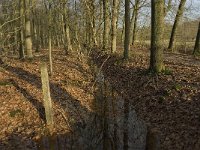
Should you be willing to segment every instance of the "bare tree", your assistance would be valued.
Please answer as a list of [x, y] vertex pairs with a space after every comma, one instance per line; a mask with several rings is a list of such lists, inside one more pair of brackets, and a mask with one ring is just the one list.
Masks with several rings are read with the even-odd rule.
[[118, 10], [118, 6], [119, 0], [113, 0], [112, 13], [112, 39], [111, 52], [115, 52], [116, 50], [116, 39], [117, 41], [116, 37], [117, 39], [117, 18], [118, 12], [117, 14]]
[[33, 58], [32, 49], [32, 43], [31, 32], [31, 28], [30, 13], [30, 8], [31, 10], [30, 5], [30, 0], [24, 0], [24, 5], [25, 9], [23, 10], [27, 11], [25, 13], [25, 49], [27, 53], [27, 57], [29, 58]]
[[129, 57], [130, 42], [130, 0], [125, 0], [125, 33], [124, 48], [124, 59], [128, 59]]
[[151, 72], [158, 73], [164, 70], [163, 55], [163, 37], [164, 19], [164, 1], [162, 0], [151, 0], [151, 17], [152, 15], [151, 22], [151, 45], [150, 62], [150, 68], [149, 68]]
[[103, 0], [103, 12], [104, 16], [103, 14], [104, 18], [104, 26], [103, 41], [103, 48], [104, 50], [108, 48], [109, 33], [109, 4], [108, 0]]
[[136, 31], [137, 21], [138, 17], [139, 5], [141, 1], [142, 0], [135, 0], [135, 2], [132, 15], [130, 29], [130, 44], [132, 44], [133, 45], [135, 41]]
[[199, 55], [200, 53], [200, 21], [199, 24], [197, 33], [195, 45], [193, 53], [195, 55]]
[[24, 29], [24, 23], [23, 25], [24, 21], [24, 4], [22, 0], [19, 0], [19, 11], [20, 23], [20, 27], [19, 36], [20, 36], [19, 40], [20, 38], [19, 47], [20, 45], [19, 50], [19, 57], [20, 59], [24, 59], [25, 58], [24, 51], [24, 31], [23, 33]]
[[169, 42], [168, 49], [171, 50], [173, 49], [173, 46], [175, 38], [177, 28], [180, 20], [183, 14], [184, 8], [184, 6], [186, 2], [186, 0], [181, 0], [179, 6], [175, 19], [172, 30], [170, 40]]
[[70, 36], [69, 21], [68, 15], [67, 4], [67, 0], [62, 0], [62, 12], [63, 16], [62, 18], [63, 24], [62, 22], [63, 27], [64, 43], [65, 54], [68, 54], [69, 51], [72, 51], [71, 39]]

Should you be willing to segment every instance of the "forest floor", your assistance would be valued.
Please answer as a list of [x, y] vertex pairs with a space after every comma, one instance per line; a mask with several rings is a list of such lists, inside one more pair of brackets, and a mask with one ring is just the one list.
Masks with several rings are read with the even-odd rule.
[[[53, 70], [53, 74], [50, 78], [51, 97], [53, 101], [54, 113], [54, 122], [55, 126], [53, 131], [49, 132], [45, 125], [45, 120], [43, 102], [42, 103], [43, 98], [41, 86], [40, 69], [40, 64], [42, 60], [48, 62], [48, 51], [43, 51], [45, 52], [35, 54], [34, 60], [28, 61], [30, 60], [21, 61], [16, 58], [11, 57], [6, 59], [3, 64], [1, 61], [0, 80], [0, 99], [1, 103], [0, 108], [0, 150], [9, 149], [20, 149], [24, 150], [31, 149], [48, 149], [51, 143], [48, 138], [49, 134], [54, 134], [59, 140], [56, 145], [61, 145], [60, 149], [70, 149], [74, 141], [73, 137], [72, 130], [78, 130], [80, 126], [84, 126], [84, 122], [91, 109], [90, 110], [91, 100], [94, 100], [92, 93], [88, 90], [92, 83], [93, 76], [89, 66], [85, 61], [86, 59], [79, 60], [76, 54], [68, 56], [64, 56], [61, 51], [54, 51], [53, 63], [54, 65]], [[54, 141], [56, 140], [50, 139], [50, 140]], [[62, 145], [61, 143], [67, 143]]]
[[[164, 54], [166, 71], [157, 76], [147, 73], [147, 69], [149, 65], [149, 53], [147, 49], [137, 49], [137, 51], [132, 51], [131, 56], [128, 62], [123, 62], [121, 55], [123, 52], [110, 57], [103, 67], [103, 71], [107, 79], [113, 86], [115, 90], [122, 94], [122, 97], [130, 100], [130, 104], [134, 107], [140, 118], [141, 118], [148, 124], [150, 128], [154, 128], [160, 131], [161, 143], [161, 149], [172, 150], [172, 149], [189, 150], [196, 150], [200, 149], [200, 106], [200, 60], [191, 55], [166, 53]], [[94, 53], [94, 61], [99, 65], [109, 56], [104, 55], [100, 52], [98, 53]]]
[[[122, 58], [118, 54], [110, 56], [97, 51], [91, 53], [91, 58], [96, 65], [102, 68], [105, 78], [111, 85], [124, 99], [128, 99], [140, 117], [147, 123], [149, 127], [157, 129], [160, 133], [161, 145], [161, 149], [172, 150], [172, 149], [181, 150], [196, 150], [200, 149], [200, 60], [191, 56], [180, 54], [175, 54], [165, 53], [165, 62], [167, 70], [161, 74], [156, 76], [147, 73], [149, 58], [147, 50], [138, 50], [132, 54], [128, 62], [123, 62]], [[0, 62], [0, 123], [0, 149], [40, 149], [40, 142], [45, 143], [47, 139], [44, 137], [49, 133], [46, 129], [44, 115], [44, 109], [42, 103], [43, 96], [42, 95], [40, 73], [40, 60], [48, 62], [47, 51], [39, 53], [35, 54], [35, 58], [31, 61], [21, 61], [16, 58], [11, 57], [6, 59], [4, 63]], [[72, 149], [67, 145], [73, 145], [76, 140], [72, 131], [77, 130], [85, 124], [85, 121], [90, 120], [89, 115], [94, 111], [93, 106], [94, 94], [92, 88], [95, 82], [93, 70], [88, 62], [88, 58], [83, 55], [81, 59], [77, 54], [71, 54], [65, 57], [61, 51], [53, 51], [53, 74], [50, 78], [51, 97], [53, 101], [55, 121], [56, 126], [53, 131], [59, 137], [57, 141], [58, 144], [62, 142], [67, 143], [60, 149]], [[48, 149], [48, 145], [44, 148]]]

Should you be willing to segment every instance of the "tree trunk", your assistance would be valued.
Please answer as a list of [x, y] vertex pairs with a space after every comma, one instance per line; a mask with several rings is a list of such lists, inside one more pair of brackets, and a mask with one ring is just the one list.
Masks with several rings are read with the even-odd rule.
[[31, 29], [30, 14], [30, 0], [24, 0], [24, 4], [26, 12], [25, 17], [25, 49], [27, 53], [27, 57], [29, 58], [33, 58], [32, 49], [32, 42], [31, 33]]
[[133, 10], [132, 18], [131, 18], [130, 33], [130, 44], [132, 44], [133, 46], [134, 43], [136, 31], [137, 20], [138, 16], [138, 12], [140, 1], [141, 0], [135, 0], [135, 4]]
[[103, 0], [103, 7], [104, 21], [104, 26], [103, 41], [103, 48], [105, 51], [108, 47], [109, 33], [109, 5], [108, 0]]
[[193, 53], [195, 55], [200, 55], [200, 21], [199, 23], [198, 29], [197, 33], [195, 45]]
[[168, 4], [167, 5], [164, 9], [164, 15], [165, 17], [171, 8], [172, 6], [172, 0], [168, 0]]
[[[13, 44], [14, 44], [13, 47], [13, 54], [16, 54], [16, 50], [18, 49], [18, 34], [17, 27], [19, 22], [17, 21], [19, 20], [15, 20], [13, 23], [14, 31], [14, 37], [13, 41], [14, 39]], [[13, 18], [14, 16], [13, 20], [14, 19], [18, 16], [16, 15], [20, 12], [16, 9], [15, 5], [13, 8], [14, 10]]]
[[151, 22], [151, 46], [150, 63], [150, 71], [154, 73], [158, 73], [164, 70], [163, 57], [163, 39], [164, 15], [164, 1], [162, 0], [151, 0], [151, 17], [152, 15]]
[[130, 0], [125, 0], [125, 33], [124, 48], [124, 58], [125, 60], [129, 58], [129, 54], [130, 42]]
[[98, 46], [99, 44], [102, 48], [103, 42], [103, 36], [102, 23], [101, 23], [103, 19], [103, 2], [101, 1], [99, 1], [99, 13], [100, 11], [99, 19], [100, 21], [99, 26], [99, 30], [97, 30], [98, 32], [97, 36], [98, 35], [99, 35], [98, 38]]
[[23, 16], [24, 12], [24, 4], [22, 0], [19, 0], [19, 7], [20, 11], [19, 9], [20, 23], [20, 30], [19, 34], [20, 38], [19, 47], [19, 57], [20, 59], [24, 59], [25, 58], [24, 51], [24, 31], [23, 33], [24, 29], [23, 30], [24, 24], [23, 25], [24, 20]]
[[125, 42], [124, 41], [124, 36], [125, 24], [125, 15], [122, 21], [122, 25], [121, 38], [121, 43]]
[[175, 19], [172, 30], [170, 39], [168, 49], [171, 50], [173, 49], [173, 45], [175, 40], [175, 38], [177, 27], [182, 16], [184, 11], [184, 6], [186, 2], [186, 0], [181, 0], [179, 6]]
[[69, 51], [72, 51], [72, 47], [71, 42], [70, 35], [69, 31], [70, 33], [69, 26], [68, 15], [67, 11], [66, 0], [63, 4], [63, 25], [64, 39], [65, 39], [64, 44], [65, 52], [67, 55]]
[[94, 1], [90, 1], [90, 7], [91, 7], [90, 11], [91, 9], [90, 14], [90, 24], [92, 31], [92, 41], [93, 45], [92, 43], [93, 46], [97, 45], [96, 30], [95, 25], [96, 27], [95, 22], [95, 8]]
[[136, 37], [137, 33], [136, 35], [137, 26], [138, 14], [138, 10], [134, 13], [136, 13], [135, 18], [133, 31], [132, 35], [133, 33], [131, 45], [132, 44], [133, 46], [136, 40]]
[[49, 67], [50, 77], [53, 73], [52, 62], [52, 19], [51, 8], [51, 4], [49, 4], [49, 8], [48, 21], [48, 27], [49, 25], [48, 30], [48, 37], [49, 51], [49, 65], [50, 69]]
[[112, 53], [116, 51], [116, 39], [117, 41], [116, 37], [117, 39], [117, 18], [118, 12], [117, 14], [118, 9], [118, 5], [119, 1], [117, 0], [113, 0], [112, 16], [112, 42], [111, 51]]
[[38, 22], [39, 19], [37, 13], [37, 11], [35, 10], [33, 10], [33, 16], [34, 14], [33, 21], [33, 26], [34, 40], [35, 48], [35, 52], [39, 52], [39, 31], [38, 33], [39, 28], [37, 28], [38, 26], [37, 25], [39, 21]]
[[[76, 7], [77, 3], [76, 5], [76, 0], [74, 0], [74, 4], [75, 18], [75, 37], [77, 48], [78, 53], [80, 50], [81, 52], [81, 47], [78, 34], [79, 33], [78, 20], [77, 21], [78, 17], [78, 16], [77, 12], [78, 14], [77, 9], [77, 5]], [[96, 36], [96, 33], [95, 34]]]
[[62, 24], [62, 36], [63, 42], [62, 40], [64, 48], [64, 49], [66, 56], [68, 54], [67, 43], [66, 32], [65, 28], [66, 29], [65, 19], [66, 17], [64, 10], [65, 8], [64, 7], [66, 6], [61, 6], [63, 9], [63, 15], [61, 16]]
[[95, 16], [95, 8], [94, 1], [88, 0], [90, 1], [85, 0], [83, 1], [86, 8], [86, 16], [87, 14], [86, 18], [87, 16], [86, 22], [87, 22], [86, 24], [89, 36], [89, 46], [92, 47], [97, 45], [96, 29]]

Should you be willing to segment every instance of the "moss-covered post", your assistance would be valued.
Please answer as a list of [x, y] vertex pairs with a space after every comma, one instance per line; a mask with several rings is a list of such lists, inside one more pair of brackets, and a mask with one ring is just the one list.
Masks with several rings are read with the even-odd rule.
[[44, 103], [45, 113], [47, 125], [50, 127], [53, 127], [53, 112], [52, 103], [50, 95], [50, 90], [49, 83], [48, 74], [47, 67], [46, 63], [42, 63], [41, 66], [41, 75], [42, 87], [43, 95]]
[[164, 14], [164, 1], [162, 0], [151, 0], [152, 14], [151, 23], [151, 46], [150, 63], [150, 68], [149, 68], [151, 72], [158, 73], [164, 70], [163, 57], [163, 32]]

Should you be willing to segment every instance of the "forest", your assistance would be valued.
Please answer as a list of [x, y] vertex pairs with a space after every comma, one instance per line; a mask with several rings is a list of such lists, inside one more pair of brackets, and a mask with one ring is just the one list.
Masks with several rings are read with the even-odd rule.
[[0, 150], [200, 150], [200, 0], [195, 0], [0, 0]]

